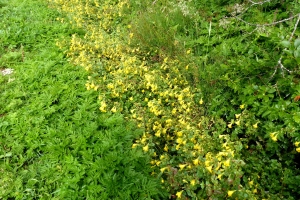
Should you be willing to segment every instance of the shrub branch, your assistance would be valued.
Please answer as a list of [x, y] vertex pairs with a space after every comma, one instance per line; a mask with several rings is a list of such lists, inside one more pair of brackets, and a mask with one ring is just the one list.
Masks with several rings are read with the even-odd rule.
[[[284, 70], [291, 74], [294, 71], [289, 70], [285, 67], [284, 66], [282, 63], [282, 54], [278, 61], [276, 66], [274, 72], [270, 78], [270, 80], [273, 78], [277, 71], [278, 67], [280, 67], [283, 78], [284, 76]], [[300, 20], [300, 13], [295, 16], [298, 16], [298, 18], [295, 24], [292, 34], [290, 35], [289, 42], [291, 41], [294, 35]], [[288, 49], [286, 48], [285, 48], [284, 51]]]

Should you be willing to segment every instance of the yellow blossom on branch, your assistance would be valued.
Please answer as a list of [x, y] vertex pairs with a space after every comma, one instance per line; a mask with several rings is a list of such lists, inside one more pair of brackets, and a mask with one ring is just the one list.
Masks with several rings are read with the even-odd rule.
[[162, 173], [169, 168], [167, 167], [163, 167], [165, 168], [161, 168], [160, 170]]
[[230, 123], [226, 126], [228, 126], [228, 128], [232, 128], [232, 123]]
[[149, 146], [147, 145], [143, 147], [143, 151], [147, 152], [149, 150]]
[[193, 187], [196, 183], [196, 180], [193, 179], [193, 181], [192, 179], [190, 183]]
[[188, 164], [179, 164], [179, 166], [180, 170], [181, 170]]
[[168, 146], [166, 145], [165, 144], [164, 151], [168, 152]]
[[257, 123], [253, 125], [253, 128], [257, 129], [258, 127], [258, 121]]
[[176, 193], [177, 198], [181, 198], [183, 191], [183, 190], [180, 191]]
[[198, 166], [200, 162], [198, 158], [197, 158], [193, 160], [193, 164], [197, 166], [197, 164]]
[[204, 103], [202, 99], [202, 97], [199, 102], [200, 106], [201, 105]]
[[224, 174], [220, 174], [219, 173], [218, 178], [220, 181], [221, 179], [223, 175]]
[[228, 197], [231, 197], [235, 191], [236, 190], [231, 190], [233, 191], [228, 191]]
[[240, 118], [241, 114], [235, 114], [236, 119]]
[[230, 159], [229, 159], [224, 162], [224, 166], [228, 167], [229, 165], [230, 167]]
[[212, 165], [205, 168], [208, 170], [211, 174], [212, 172]]
[[101, 104], [100, 108], [99, 108], [101, 112], [106, 112], [107, 103], [106, 105], [105, 101], [102, 101]]
[[270, 136], [272, 140], [276, 142], [278, 140], [277, 137], [277, 132], [272, 132], [274, 133], [270, 133]]
[[115, 106], [111, 109], [111, 110], [114, 114], [117, 110]]

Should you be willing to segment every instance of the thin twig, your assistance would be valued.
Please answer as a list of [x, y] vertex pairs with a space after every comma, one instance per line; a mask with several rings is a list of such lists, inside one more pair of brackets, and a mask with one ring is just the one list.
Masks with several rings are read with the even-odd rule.
[[278, 89], [277, 83], [273, 86], [275, 87], [280, 98], [281, 100], [281, 96], [280, 93]]
[[293, 16], [282, 20], [267, 24], [258, 24], [250, 23], [236, 16], [235, 18], [251, 26], [261, 27], [268, 26], [272, 26], [283, 22], [288, 21], [300, 15], [300, 13], [298, 14]]
[[267, 0], [259, 2], [255, 2], [251, 0], [247, 0], [251, 3], [253, 4], [251, 5], [261, 5], [267, 2], [270, 2], [272, 0]]
[[[278, 59], [278, 64], [280, 67], [281, 68], [283, 77], [284, 77], [284, 70], [285, 70], [290, 73], [291, 73], [293, 72], [284, 67], [282, 63], [281, 62], [282, 58], [282, 54], [279, 60]], [[300, 14], [298, 14], [298, 18], [295, 24], [294, 29], [289, 39], [289, 41], [290, 43], [294, 35], [300, 20]], [[286, 48], [285, 48], [284, 51], [288, 49]]]
[[298, 13], [298, 18], [295, 24], [294, 29], [289, 39], [290, 42], [293, 37], [298, 26], [300, 19], [300, 13]]
[[249, 0], [248, 1], [253, 4], [250, 5], [250, 6], [243, 10], [243, 12], [242, 12], [237, 15], [234, 16], [240, 16], [247, 12], [250, 8], [256, 5], [261, 5], [267, 2], [270, 2], [271, 0], [262, 1], [260, 2], [256, 2]]

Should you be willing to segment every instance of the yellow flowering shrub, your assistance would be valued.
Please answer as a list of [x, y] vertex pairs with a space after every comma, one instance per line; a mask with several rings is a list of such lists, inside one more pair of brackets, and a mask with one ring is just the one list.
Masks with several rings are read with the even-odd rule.
[[[126, 15], [131, 8], [132, 2], [128, 0], [110, 1], [101, 2], [94, 0], [76, 1], [48, 0], [52, 6], [68, 14], [68, 21], [62, 19], [63, 23], [70, 23], [77, 27], [83, 28], [86, 32], [84, 36], [73, 34], [71, 41], [57, 44], [63, 48], [67, 45], [66, 53], [73, 64], [83, 66], [90, 74], [86, 83], [87, 90], [94, 90], [99, 92], [99, 111], [104, 112], [122, 112], [128, 120], [135, 121], [138, 127], [142, 129], [144, 133], [142, 137], [133, 141], [132, 148], [141, 148], [145, 153], [149, 153], [152, 157], [151, 163], [154, 175], [161, 179], [162, 185], [169, 191], [170, 195], [179, 199], [186, 197], [196, 198], [219, 197], [231, 197], [241, 193], [246, 194], [247, 198], [253, 198], [257, 192], [256, 184], [253, 179], [249, 183], [244, 181], [242, 168], [245, 164], [239, 153], [242, 148], [246, 148], [241, 141], [237, 140], [237, 135], [244, 131], [246, 135], [250, 135], [259, 129], [261, 123], [250, 116], [244, 104], [239, 106], [240, 112], [235, 114], [230, 121], [206, 116], [204, 107], [208, 105], [203, 92], [190, 82], [188, 74], [195, 69], [195, 65], [192, 61], [192, 52], [189, 48], [179, 56], [169, 55], [164, 51], [158, 52], [154, 49], [147, 52], [135, 44], [138, 36], [136, 28], [132, 30], [130, 19]], [[269, 133], [271, 139], [275, 142], [277, 141], [277, 132]], [[298, 142], [296, 146], [299, 153]]]

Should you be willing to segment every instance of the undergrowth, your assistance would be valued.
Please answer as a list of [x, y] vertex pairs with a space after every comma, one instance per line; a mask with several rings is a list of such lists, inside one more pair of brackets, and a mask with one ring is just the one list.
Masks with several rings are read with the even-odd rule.
[[300, 112], [299, 108], [300, 92], [299, 83], [300, 41], [299, 36], [300, 4], [295, 1], [203, 1], [127, 0], [107, 1], [89, 0], [77, 1], [47, 0], [50, 10], [44, 3], [35, 1], [20, 2], [15, 0], [0, 2], [1, 16], [4, 23], [0, 24], [1, 46], [0, 70], [6, 73], [13, 71], [10, 75], [0, 76], [1, 85], [0, 124], [1, 137], [0, 168], [4, 175], [0, 178], [1, 198], [102, 199], [299, 199]]
[[296, 199], [300, 196], [297, 187], [299, 180], [299, 83], [299, 29], [299, 4], [294, 1], [265, 1], [261, 2], [249, 1], [166, 1], [162, 0], [141, 2], [132, 0], [106, 1], [71, 1], [49, 0], [50, 5], [67, 15], [58, 21], [86, 30], [85, 34], [73, 34], [71, 40], [61, 40], [57, 45], [64, 51], [72, 63], [84, 67], [89, 74], [86, 89], [98, 91], [99, 110], [103, 113], [123, 112], [128, 120], [134, 121], [143, 131], [143, 135], [131, 145], [133, 149], [141, 149], [147, 154], [152, 156], [151, 163], [154, 177], [160, 178], [163, 186], [169, 193], [169, 198], [188, 199], [222, 199], [226, 198], [249, 199]]
[[[46, 3], [41, 1], [14, 1], [1, 1], [0, 12], [1, 21], [0, 28], [0, 149], [0, 199], [161, 199], [164, 195], [164, 191], [160, 189], [159, 181], [150, 176], [151, 170], [149, 164], [151, 158], [140, 150], [131, 148], [133, 140], [137, 138], [142, 134], [135, 125], [124, 121], [124, 117], [120, 113], [110, 114], [102, 114], [98, 109], [96, 92], [86, 90], [84, 85], [87, 74], [83, 68], [69, 64], [66, 57], [55, 45], [56, 41], [62, 38], [68, 38], [75, 33], [80, 34], [83, 30], [71, 28], [67, 23], [63, 25], [55, 19], [63, 16], [59, 12], [49, 9]], [[5, 75], [1, 74], [4, 70], [13, 72]]]

